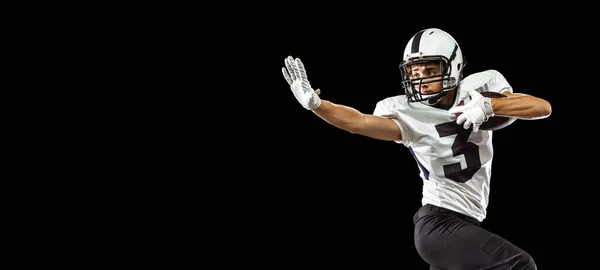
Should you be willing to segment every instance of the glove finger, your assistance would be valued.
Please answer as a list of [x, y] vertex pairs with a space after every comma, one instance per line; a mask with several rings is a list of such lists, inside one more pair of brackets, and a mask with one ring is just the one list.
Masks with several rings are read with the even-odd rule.
[[293, 82], [299, 78], [296, 78], [294, 70], [295, 68], [293, 63], [295, 62], [291, 56], [288, 56], [285, 60], [285, 64], [290, 76]]
[[307, 76], [306, 70], [303, 63], [300, 59], [301, 58], [296, 58], [296, 64], [298, 68], [300, 76], [303, 80], [308, 81]]
[[476, 124], [478, 125], [474, 125], [473, 127], [473, 131], [477, 133], [479, 130], [480, 125]]
[[466, 117], [464, 113], [462, 114], [461, 115], [457, 117], [456, 123], [459, 125], [463, 123], [466, 119]]
[[292, 80], [288, 71], [286, 68], [282, 67], [282, 72], [284, 77], [287, 82], [287, 83], [291, 85], [293, 81]]
[[291, 60], [290, 64], [292, 67], [293, 72], [296, 79], [298, 80], [302, 80], [302, 82], [306, 82], [307, 81], [302, 79], [299, 68], [296, 59], [298, 58]]
[[473, 123], [469, 120], [466, 120], [464, 124], [463, 125], [464, 129], [468, 129], [471, 125]]

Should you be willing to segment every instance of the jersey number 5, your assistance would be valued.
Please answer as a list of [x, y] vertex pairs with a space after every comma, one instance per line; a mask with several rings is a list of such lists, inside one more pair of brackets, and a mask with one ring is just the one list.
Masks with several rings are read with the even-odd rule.
[[472, 131], [472, 125], [469, 129], [465, 129], [460, 125], [458, 125], [453, 121], [437, 125], [435, 127], [440, 137], [444, 137], [454, 135], [456, 136], [451, 147], [454, 156], [464, 155], [466, 164], [466, 168], [461, 168], [460, 162], [444, 165], [444, 173], [446, 177], [457, 182], [463, 183], [471, 179], [477, 170], [481, 168], [481, 163], [479, 153], [479, 149], [477, 145], [467, 141]]

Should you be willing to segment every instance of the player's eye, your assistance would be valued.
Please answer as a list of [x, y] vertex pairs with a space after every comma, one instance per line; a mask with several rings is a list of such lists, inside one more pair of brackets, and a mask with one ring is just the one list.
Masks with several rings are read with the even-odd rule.
[[429, 70], [428, 72], [428, 76], [440, 75], [438, 74], [440, 73], [436, 70]]

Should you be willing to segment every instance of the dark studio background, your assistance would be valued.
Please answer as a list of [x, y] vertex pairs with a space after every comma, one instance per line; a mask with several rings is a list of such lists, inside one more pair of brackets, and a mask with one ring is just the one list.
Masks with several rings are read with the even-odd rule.
[[[405, 44], [418, 30], [434, 26], [450, 33], [458, 42], [468, 61], [464, 76], [489, 69], [501, 71], [516, 92], [534, 95], [549, 101], [554, 111], [549, 118], [535, 121], [518, 120], [505, 129], [494, 132], [495, 153], [488, 216], [482, 225], [531, 253], [540, 269], [555, 269], [558, 262], [571, 262], [572, 255], [584, 248], [561, 244], [557, 241], [587, 241], [587, 235], [578, 233], [594, 226], [574, 219], [589, 217], [578, 213], [593, 196], [582, 196], [592, 183], [587, 171], [568, 166], [583, 160], [578, 151], [591, 152], [590, 139], [570, 130], [582, 127], [566, 116], [571, 107], [580, 115], [594, 106], [579, 106], [586, 98], [569, 91], [568, 86], [593, 90], [596, 84], [588, 80], [570, 81], [568, 76], [595, 75], [595, 70], [584, 69], [579, 55], [592, 55], [598, 33], [586, 31], [587, 21], [564, 25], [564, 14], [492, 12], [483, 8], [477, 13], [444, 13], [442, 6], [410, 14], [393, 6], [341, 5], [329, 10], [323, 6], [242, 4], [223, 7], [150, 6], [119, 10], [124, 21], [113, 22], [109, 28], [101, 19], [96, 21], [102, 33], [89, 30], [97, 49], [80, 57], [104, 57], [98, 75], [107, 77], [93, 82], [103, 84], [99, 91], [84, 91], [101, 104], [93, 109], [93, 120], [75, 110], [68, 113], [83, 119], [69, 125], [78, 130], [62, 138], [76, 149], [67, 166], [77, 172], [75, 183], [62, 191], [76, 197], [55, 210], [64, 210], [72, 224], [57, 223], [63, 230], [81, 232], [74, 237], [86, 245], [97, 245], [101, 253], [75, 246], [87, 261], [112, 262], [111, 258], [128, 259], [133, 264], [198, 265], [215, 264], [228, 269], [235, 265], [265, 269], [428, 269], [414, 248], [412, 217], [421, 205], [422, 184], [416, 162], [403, 145], [354, 135], [331, 126], [298, 103], [280, 71], [288, 54], [303, 59], [312, 86], [321, 89], [321, 98], [371, 114], [379, 100], [402, 93], [399, 68]], [[92, 127], [83, 135], [80, 122]], [[589, 266], [588, 257], [577, 263]], [[87, 99], [77, 105], [89, 107]], [[577, 155], [564, 154], [573, 150]]]

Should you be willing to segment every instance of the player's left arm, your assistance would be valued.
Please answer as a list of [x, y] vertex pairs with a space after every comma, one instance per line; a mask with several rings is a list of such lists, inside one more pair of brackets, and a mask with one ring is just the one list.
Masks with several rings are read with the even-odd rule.
[[502, 116], [528, 120], [542, 119], [548, 117], [552, 111], [551, 105], [548, 101], [538, 97], [521, 93], [512, 93], [509, 91], [500, 92], [505, 95], [505, 98], [491, 98], [491, 106], [495, 116]]

